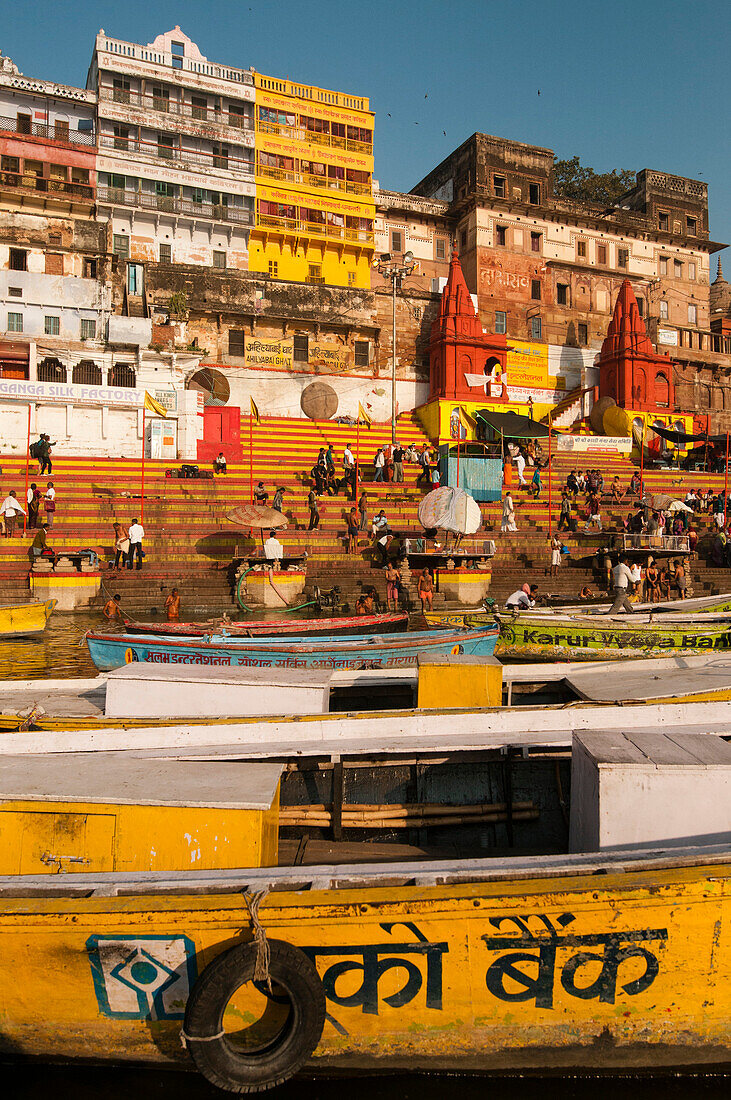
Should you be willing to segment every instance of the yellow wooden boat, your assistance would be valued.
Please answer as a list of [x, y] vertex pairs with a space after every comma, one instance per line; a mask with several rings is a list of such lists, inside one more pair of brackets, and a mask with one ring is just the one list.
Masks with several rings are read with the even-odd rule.
[[19, 604], [0, 606], [0, 638], [12, 638], [28, 636], [40, 633], [45, 630], [48, 620], [58, 602], [54, 599]]
[[23, 876], [0, 879], [1, 1049], [20, 1056], [193, 1065], [218, 1087], [238, 1092], [260, 1091], [285, 1080], [300, 1069], [393, 1070], [531, 1071], [705, 1066], [729, 1061], [731, 1051], [731, 857], [727, 847], [644, 850], [579, 855], [398, 864], [263, 868], [236, 870]]

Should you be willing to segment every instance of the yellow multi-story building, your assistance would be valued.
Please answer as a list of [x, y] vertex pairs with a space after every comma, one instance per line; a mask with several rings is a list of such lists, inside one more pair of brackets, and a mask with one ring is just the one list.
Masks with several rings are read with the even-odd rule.
[[372, 190], [374, 116], [366, 99], [255, 73], [256, 213], [249, 246], [249, 270], [268, 273], [274, 279], [369, 288], [374, 245], [375, 208]]

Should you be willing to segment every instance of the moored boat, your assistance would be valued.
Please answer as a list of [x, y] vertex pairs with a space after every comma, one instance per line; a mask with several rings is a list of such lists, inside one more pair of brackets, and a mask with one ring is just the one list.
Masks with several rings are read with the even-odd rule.
[[0, 606], [0, 638], [13, 638], [29, 636], [43, 632], [52, 613], [58, 602], [54, 599], [43, 601], [37, 601], [19, 604]]
[[499, 629], [492, 625], [474, 630], [432, 630], [394, 635], [343, 636], [332, 638], [243, 639], [220, 635], [191, 639], [157, 636], [89, 633], [86, 638], [90, 654], [97, 668], [107, 670], [138, 661], [163, 664], [190, 664], [218, 666], [276, 667], [284, 669], [326, 669], [397, 668], [416, 664], [420, 655], [445, 656], [452, 654], [490, 655], [494, 652]]
[[200, 637], [223, 631], [232, 636], [324, 636], [346, 634], [386, 633], [404, 630], [408, 624], [408, 614], [404, 612], [389, 612], [372, 615], [345, 617], [277, 618], [253, 620], [230, 620], [224, 616], [208, 622], [141, 622], [125, 619], [124, 624], [127, 633], [137, 634]]
[[[639, 850], [581, 855], [236, 870], [19, 876], [0, 879], [0, 940], [3, 964], [3, 1046], [8, 1052], [47, 1059], [142, 1062], [199, 1069], [214, 1085], [233, 1091], [259, 1091], [285, 1080], [306, 1064], [310, 1070], [393, 1071], [418, 1065], [420, 1069], [466, 1071], [646, 1069], [723, 1063], [729, 1060], [731, 856], [719, 845], [711, 848]], [[277, 995], [266, 995], [269, 978]]]
[[613, 616], [565, 615], [528, 611], [500, 612], [495, 616], [500, 623], [500, 638], [495, 652], [498, 656], [513, 659], [546, 660], [606, 660], [628, 657], [659, 655], [666, 656], [731, 650], [731, 622], [727, 616], [700, 615], [683, 617], [665, 616], [659, 619], [632, 615]]
[[[699, 613], [705, 615], [719, 615], [731, 611], [731, 594], [723, 593], [713, 596], [665, 601], [661, 603], [638, 602], [633, 605], [635, 612], [656, 615], [689, 615]], [[494, 611], [481, 607], [465, 607], [424, 612], [424, 618], [429, 626], [464, 628], [473, 627], [492, 620]], [[598, 602], [591, 603], [576, 601], [577, 602], [541, 606], [534, 609], [534, 613], [549, 615], [606, 615], [612, 606], [610, 602]]]

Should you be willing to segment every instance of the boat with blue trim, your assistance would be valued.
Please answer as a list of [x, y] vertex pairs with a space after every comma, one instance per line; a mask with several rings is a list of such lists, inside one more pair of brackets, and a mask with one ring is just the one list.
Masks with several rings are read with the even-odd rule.
[[243, 639], [225, 634], [215, 634], [202, 638], [173, 638], [162, 636], [89, 633], [85, 639], [96, 668], [105, 671], [135, 662], [221, 666], [273, 667], [289, 669], [359, 669], [400, 668], [416, 665], [420, 655], [439, 657], [459, 654], [489, 656], [493, 654], [498, 637], [498, 627], [492, 623], [470, 630], [427, 630], [394, 635], [348, 635], [319, 638], [297, 637], [280, 640], [275, 638]]

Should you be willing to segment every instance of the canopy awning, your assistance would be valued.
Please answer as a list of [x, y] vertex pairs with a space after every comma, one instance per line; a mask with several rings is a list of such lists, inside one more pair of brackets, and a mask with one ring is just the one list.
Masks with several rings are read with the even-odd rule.
[[725, 434], [721, 435], [692, 434], [666, 428], [659, 425], [648, 425], [648, 429], [652, 431], [665, 440], [676, 445], [684, 445], [688, 443], [698, 442], [714, 444], [722, 444], [725, 446], [726, 438]]
[[546, 438], [549, 434], [549, 429], [547, 425], [538, 422], [528, 417], [511, 412], [497, 412], [486, 409], [480, 409], [476, 414], [480, 419], [506, 438], [519, 439], [529, 439]]

